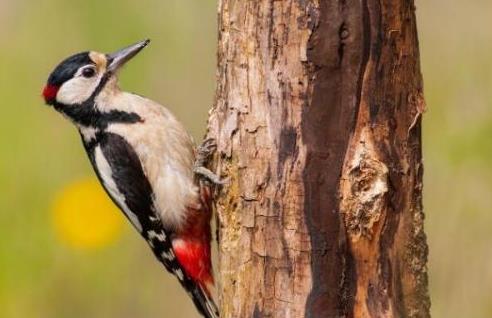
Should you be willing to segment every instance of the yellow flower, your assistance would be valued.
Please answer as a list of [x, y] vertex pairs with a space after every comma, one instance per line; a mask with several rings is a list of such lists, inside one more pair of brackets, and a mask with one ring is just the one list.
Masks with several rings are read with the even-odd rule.
[[104, 191], [98, 181], [93, 178], [88, 178], [71, 183], [61, 190], [54, 200], [53, 209], [53, 217], [55, 230], [59, 238], [63, 241], [74, 247], [81, 248], [95, 248], [104, 246], [113, 242], [121, 235], [124, 219], [121, 213]]

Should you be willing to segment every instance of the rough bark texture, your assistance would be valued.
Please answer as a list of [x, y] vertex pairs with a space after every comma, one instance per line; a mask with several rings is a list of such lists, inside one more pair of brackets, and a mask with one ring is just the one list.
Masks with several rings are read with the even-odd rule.
[[427, 248], [423, 226], [422, 200], [421, 117], [424, 108], [413, 0], [255, 0], [220, 0], [219, 5], [218, 85], [215, 105], [210, 114], [208, 135], [218, 141], [217, 170], [230, 181], [217, 196], [219, 255], [218, 284], [222, 317], [429, 317], [426, 264]]

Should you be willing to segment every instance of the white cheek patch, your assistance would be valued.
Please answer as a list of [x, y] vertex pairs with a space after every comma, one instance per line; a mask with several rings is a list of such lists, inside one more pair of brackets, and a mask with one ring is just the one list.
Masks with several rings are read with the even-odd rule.
[[102, 76], [91, 78], [85, 78], [81, 76], [76, 76], [63, 84], [60, 88], [57, 94], [56, 98], [57, 102], [67, 105], [80, 104], [87, 100], [92, 94], [96, 89], [99, 84]]

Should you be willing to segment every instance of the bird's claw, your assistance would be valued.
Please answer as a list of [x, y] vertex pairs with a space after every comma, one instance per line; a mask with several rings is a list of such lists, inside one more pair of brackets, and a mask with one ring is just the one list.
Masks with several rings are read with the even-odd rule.
[[215, 139], [211, 138], [206, 138], [202, 143], [197, 149], [197, 162], [202, 163], [203, 166], [210, 158], [215, 152], [217, 149], [217, 145]]
[[216, 174], [207, 168], [206, 165], [213, 155], [217, 149], [217, 145], [215, 139], [211, 138], [208, 138], [203, 141], [201, 145], [197, 147], [197, 157], [195, 162], [193, 171], [200, 179], [204, 179], [210, 182], [215, 185], [222, 186], [228, 183], [228, 179], [222, 179]]
[[202, 166], [200, 167], [195, 166], [194, 171], [194, 172], [199, 178], [204, 179], [210, 182], [215, 185], [222, 186], [227, 184], [228, 183], [228, 179], [222, 179], [216, 174], [207, 168]]

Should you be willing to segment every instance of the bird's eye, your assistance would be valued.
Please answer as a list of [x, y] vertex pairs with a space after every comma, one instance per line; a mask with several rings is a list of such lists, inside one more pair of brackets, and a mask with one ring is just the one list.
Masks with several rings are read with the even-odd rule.
[[95, 69], [91, 67], [87, 68], [86, 68], [82, 70], [82, 76], [86, 77], [84, 78], [89, 78], [93, 77], [96, 73]]

